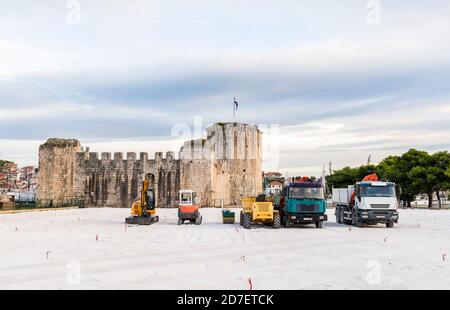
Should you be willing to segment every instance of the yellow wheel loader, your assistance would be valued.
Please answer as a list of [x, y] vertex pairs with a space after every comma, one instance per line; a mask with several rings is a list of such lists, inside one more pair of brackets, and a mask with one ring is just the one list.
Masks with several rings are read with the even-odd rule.
[[246, 229], [250, 229], [253, 224], [260, 224], [271, 225], [275, 229], [279, 229], [281, 226], [281, 219], [279, 211], [275, 210], [272, 200], [268, 202], [265, 195], [259, 195], [258, 197], [254, 197], [242, 198], [241, 201], [243, 209], [240, 215], [240, 222], [241, 226]]
[[156, 203], [155, 190], [149, 188], [149, 181], [147, 176], [143, 182], [141, 194], [141, 199], [133, 203], [131, 209], [131, 216], [126, 218], [126, 223], [134, 225], [150, 225], [159, 221], [159, 217], [156, 216], [156, 212], [155, 207]]

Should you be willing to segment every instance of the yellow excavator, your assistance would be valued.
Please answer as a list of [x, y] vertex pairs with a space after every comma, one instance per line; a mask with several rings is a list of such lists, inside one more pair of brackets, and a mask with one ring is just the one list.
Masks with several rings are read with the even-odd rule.
[[137, 225], [150, 225], [159, 221], [159, 217], [156, 216], [156, 212], [155, 208], [156, 202], [155, 192], [153, 188], [152, 190], [149, 185], [150, 184], [148, 178], [146, 177], [143, 182], [141, 194], [141, 199], [133, 203], [131, 209], [131, 215], [125, 219], [126, 224]]

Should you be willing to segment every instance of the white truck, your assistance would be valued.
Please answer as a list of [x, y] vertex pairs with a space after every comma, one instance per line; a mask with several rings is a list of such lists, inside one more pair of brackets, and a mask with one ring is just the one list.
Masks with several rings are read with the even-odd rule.
[[367, 177], [361, 182], [359, 182], [346, 188], [334, 188], [332, 193], [333, 197], [333, 203], [336, 208], [335, 214], [337, 223], [362, 227], [364, 224], [373, 225], [381, 223], [386, 225], [386, 227], [390, 228], [394, 227], [394, 223], [398, 223], [399, 216], [398, 211], [398, 204], [395, 183], [378, 181], [378, 178], [375, 174]]

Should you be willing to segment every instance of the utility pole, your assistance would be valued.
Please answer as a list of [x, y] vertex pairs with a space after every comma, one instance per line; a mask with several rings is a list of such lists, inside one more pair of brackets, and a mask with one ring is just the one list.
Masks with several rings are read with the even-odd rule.
[[332, 169], [332, 163], [330, 160], [329, 165], [329, 175], [332, 175], [333, 174]]

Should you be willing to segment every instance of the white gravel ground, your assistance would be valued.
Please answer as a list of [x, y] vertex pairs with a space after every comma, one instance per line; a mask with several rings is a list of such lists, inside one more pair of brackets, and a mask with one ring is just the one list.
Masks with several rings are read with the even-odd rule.
[[158, 209], [161, 222], [149, 227], [125, 227], [124, 219], [130, 211], [126, 209], [75, 209], [73, 210], [37, 212], [0, 215], [0, 289], [249, 289], [249, 277], [255, 289], [450, 289], [450, 211], [400, 210], [400, 223], [393, 229], [388, 229], [381, 225], [362, 229], [336, 224], [333, 214], [334, 210], [329, 211], [330, 219], [323, 230], [307, 227], [275, 230], [267, 227], [258, 227], [251, 230], [244, 230], [238, 225], [221, 225], [221, 209], [202, 209], [204, 221], [201, 226], [176, 226], [177, 209]]

